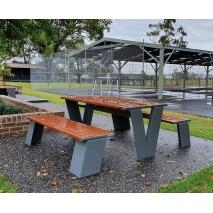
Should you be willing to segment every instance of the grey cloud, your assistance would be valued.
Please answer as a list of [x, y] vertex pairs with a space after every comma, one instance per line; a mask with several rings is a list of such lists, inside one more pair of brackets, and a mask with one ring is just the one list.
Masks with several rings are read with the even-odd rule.
[[[213, 51], [213, 19], [178, 19], [175, 25], [177, 27], [182, 26], [187, 33], [187, 37], [185, 37], [185, 40], [188, 41], [188, 48], [198, 49], [205, 50]], [[162, 22], [163, 19], [113, 19], [112, 22], [111, 29], [109, 33], [105, 32], [105, 37], [138, 41], [143, 41], [147, 42], [151, 42], [147, 36], [146, 37], [146, 32], [149, 32], [150, 30], [148, 26], [150, 24], [157, 24], [158, 22]]]

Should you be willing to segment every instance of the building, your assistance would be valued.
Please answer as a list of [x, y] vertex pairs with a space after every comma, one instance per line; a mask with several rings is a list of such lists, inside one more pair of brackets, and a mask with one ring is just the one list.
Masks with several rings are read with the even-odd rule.
[[8, 67], [11, 69], [11, 73], [15, 75], [13, 76], [5, 76], [5, 81], [12, 82], [30, 82], [30, 69], [36, 68], [36, 69], [40, 68], [38, 69], [46, 69], [38, 65], [24, 64], [12, 63], [8, 63]]

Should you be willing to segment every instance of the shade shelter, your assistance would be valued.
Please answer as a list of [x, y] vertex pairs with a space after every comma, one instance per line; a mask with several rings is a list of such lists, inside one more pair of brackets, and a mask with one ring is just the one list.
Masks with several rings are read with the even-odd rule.
[[[163, 92], [163, 83], [164, 67], [166, 64], [181, 65], [183, 68], [184, 75], [186, 75], [186, 71], [193, 66], [201, 66], [205, 67], [206, 71], [206, 87], [208, 84], [208, 76], [210, 71], [213, 64], [213, 52], [211, 51], [202, 50], [187, 48], [181, 48], [169, 46], [165, 46], [157, 44], [133, 41], [110, 38], [104, 38], [98, 41], [97, 41], [92, 44], [87, 46], [80, 50], [71, 53], [67, 56], [69, 60], [73, 63], [75, 63], [81, 59], [100, 59], [101, 63], [106, 63], [114, 65], [118, 71], [120, 76], [123, 67], [129, 62], [136, 62], [147, 63], [151, 64], [155, 72], [156, 83], [156, 87], [158, 90], [158, 99], [161, 100]], [[159, 77], [157, 83], [157, 72]], [[184, 85], [185, 88], [185, 82]]]

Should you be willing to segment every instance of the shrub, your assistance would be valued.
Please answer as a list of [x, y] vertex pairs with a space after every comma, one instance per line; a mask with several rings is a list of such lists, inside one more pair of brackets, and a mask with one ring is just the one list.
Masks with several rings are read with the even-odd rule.
[[[6, 104], [2, 101], [0, 101], [0, 115], [3, 115], [3, 111], [6, 106]], [[1, 100], [1, 99], [0, 98], [0, 100]]]
[[23, 113], [23, 109], [21, 107], [17, 107], [12, 105], [6, 104], [1, 98], [0, 101], [0, 115], [16, 114], [18, 114]]

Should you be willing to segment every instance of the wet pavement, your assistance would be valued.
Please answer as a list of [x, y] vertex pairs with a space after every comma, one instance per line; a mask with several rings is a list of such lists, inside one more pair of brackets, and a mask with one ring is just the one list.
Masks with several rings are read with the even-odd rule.
[[[167, 110], [171, 110], [177, 112], [189, 114], [196, 115], [200, 116], [213, 118], [213, 108], [212, 99], [210, 98], [201, 98], [195, 97], [197, 98], [189, 99], [165, 99], [158, 102], [166, 103], [168, 105], [163, 109]], [[17, 97], [18, 99], [27, 100], [34, 100], [34, 101], [38, 100], [39, 103], [40, 98], [29, 96], [21, 94], [18, 94]], [[137, 95], [137, 99], [140, 99], [139, 95], [138, 97]], [[159, 100], [155, 100], [153, 101], [157, 101]]]
[[181, 99], [165, 100], [159, 101], [167, 104], [167, 106], [163, 109], [167, 110], [171, 110], [177, 112], [189, 114], [196, 115], [200, 116], [213, 118], [213, 108], [212, 101], [210, 98], [206, 98], [200, 99], [196, 98], [198, 99]]

